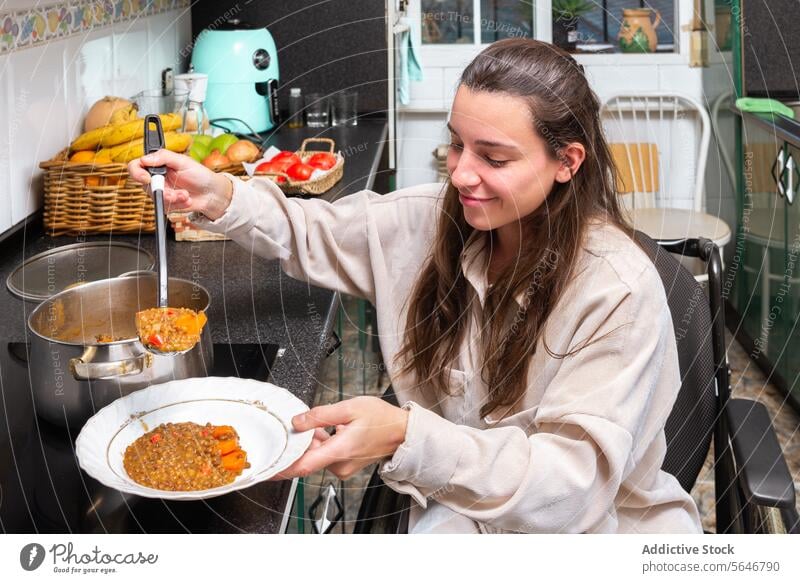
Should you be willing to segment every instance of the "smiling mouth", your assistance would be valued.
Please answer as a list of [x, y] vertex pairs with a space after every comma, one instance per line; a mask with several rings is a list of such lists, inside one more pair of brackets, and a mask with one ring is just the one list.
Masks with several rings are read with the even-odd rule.
[[496, 200], [496, 197], [488, 198], [479, 198], [475, 197], [459, 192], [459, 196], [461, 203], [469, 206], [473, 206], [482, 205], [492, 201]]

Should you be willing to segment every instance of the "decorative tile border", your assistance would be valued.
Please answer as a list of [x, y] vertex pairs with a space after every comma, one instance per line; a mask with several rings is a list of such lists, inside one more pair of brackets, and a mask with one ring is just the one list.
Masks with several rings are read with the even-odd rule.
[[87, 31], [108, 26], [114, 23], [131, 20], [169, 11], [189, 7], [191, 0], [73, 0], [12, 12], [0, 13], [0, 54], [6, 53]]

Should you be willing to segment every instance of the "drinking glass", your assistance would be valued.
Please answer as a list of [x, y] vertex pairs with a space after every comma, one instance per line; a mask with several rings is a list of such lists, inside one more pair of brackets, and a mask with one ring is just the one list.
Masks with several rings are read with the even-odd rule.
[[310, 93], [305, 96], [305, 103], [306, 123], [307, 127], [328, 127], [328, 98], [321, 93]]
[[140, 117], [150, 114], [160, 114], [178, 112], [182, 110], [186, 105], [190, 93], [186, 90], [175, 89], [172, 94], [163, 95], [162, 90], [157, 89], [141, 91], [131, 99], [136, 103]]
[[332, 126], [357, 126], [357, 102], [358, 94], [354, 91], [343, 91], [334, 95], [332, 99]]

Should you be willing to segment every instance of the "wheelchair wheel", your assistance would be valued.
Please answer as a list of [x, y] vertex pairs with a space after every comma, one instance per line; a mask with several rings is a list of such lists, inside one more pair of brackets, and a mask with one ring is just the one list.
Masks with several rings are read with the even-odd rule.
[[780, 508], [761, 506], [750, 504], [750, 523], [752, 527], [752, 532], [758, 534], [786, 534], [787, 530]]

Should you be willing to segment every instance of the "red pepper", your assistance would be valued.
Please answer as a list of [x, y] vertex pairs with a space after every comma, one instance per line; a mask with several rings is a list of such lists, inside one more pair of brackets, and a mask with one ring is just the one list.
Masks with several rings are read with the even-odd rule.
[[152, 334], [148, 339], [148, 344], [157, 348], [161, 348], [164, 344], [163, 340], [159, 334]]
[[150, 439], [151, 443], [156, 444], [161, 440], [161, 434], [154, 434]]

